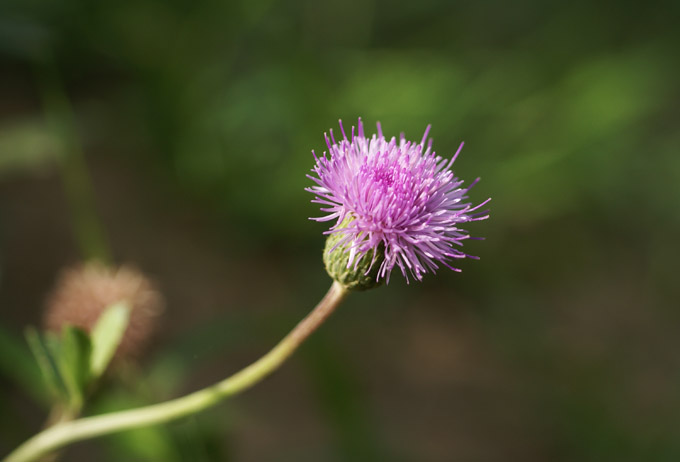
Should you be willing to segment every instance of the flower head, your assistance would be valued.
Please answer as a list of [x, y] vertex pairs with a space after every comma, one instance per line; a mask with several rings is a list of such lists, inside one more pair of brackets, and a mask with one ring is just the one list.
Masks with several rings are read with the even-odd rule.
[[129, 266], [115, 268], [96, 263], [88, 263], [63, 270], [53, 291], [47, 300], [44, 321], [45, 326], [48, 330], [60, 332], [63, 325], [73, 325], [90, 332], [103, 312], [112, 304], [123, 301], [127, 303], [131, 311], [128, 325], [116, 353], [120, 357], [138, 354], [148, 341], [156, 326], [159, 314], [164, 310], [164, 299], [153, 283], [139, 271]]
[[474, 258], [458, 249], [466, 239], [473, 239], [459, 225], [488, 218], [488, 211], [478, 211], [489, 199], [475, 206], [466, 201], [468, 192], [478, 180], [463, 188], [463, 181], [455, 177], [451, 167], [463, 144], [450, 160], [437, 156], [431, 147], [432, 141], [426, 143], [430, 126], [427, 127], [420, 143], [407, 141], [405, 137], [386, 139], [378, 122], [377, 133], [367, 138], [360, 118], [357, 131], [353, 126], [349, 138], [340, 122], [342, 137], [337, 142], [331, 129], [330, 138], [325, 134], [328, 150], [320, 158], [315, 154], [316, 163], [309, 178], [317, 184], [306, 189], [317, 196], [311, 202], [321, 204], [325, 216], [311, 219], [318, 221], [335, 221], [334, 225], [324, 233], [330, 235], [324, 254], [327, 269], [337, 281], [337, 272], [329, 270], [329, 260], [337, 266], [338, 259], [331, 259], [330, 255], [339, 251], [343, 254], [342, 266], [348, 270], [359, 269], [363, 276], [372, 275], [376, 283], [389, 280], [392, 270], [397, 266], [408, 282], [409, 274], [419, 281], [426, 272], [435, 272], [441, 264], [455, 271], [461, 271], [451, 266], [451, 259]]

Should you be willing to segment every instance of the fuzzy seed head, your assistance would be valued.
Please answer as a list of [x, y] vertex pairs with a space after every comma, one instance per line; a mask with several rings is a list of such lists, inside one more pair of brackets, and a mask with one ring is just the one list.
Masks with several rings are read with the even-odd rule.
[[44, 325], [48, 330], [60, 332], [64, 325], [73, 325], [90, 332], [105, 309], [117, 302], [126, 302], [130, 309], [129, 323], [116, 353], [116, 357], [127, 357], [139, 354], [148, 341], [156, 326], [158, 319], [164, 308], [164, 299], [153, 283], [135, 268], [128, 266], [113, 268], [97, 263], [88, 263], [63, 270], [59, 276], [54, 289], [47, 300], [44, 318]]

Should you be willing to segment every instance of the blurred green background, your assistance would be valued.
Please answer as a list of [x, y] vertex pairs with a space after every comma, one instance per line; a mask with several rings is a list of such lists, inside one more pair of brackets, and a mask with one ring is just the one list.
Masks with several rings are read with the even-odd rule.
[[[143, 461], [680, 461], [680, 324], [678, 275], [680, 216], [680, 5], [677, 1], [463, 2], [310, 1], [122, 0], [117, 2], [0, 0], [0, 454], [4, 454], [39, 428], [46, 412], [22, 335], [26, 325], [40, 323], [43, 302], [60, 268], [78, 261], [84, 249], [98, 246], [80, 235], [72, 210], [94, 205], [117, 263], [132, 262], [154, 277], [169, 302], [161, 330], [147, 356], [95, 396], [88, 414], [153, 402], [203, 387], [248, 364], [271, 346], [320, 299], [330, 282], [321, 265], [324, 226], [307, 219], [319, 213], [304, 190], [314, 150], [324, 151], [323, 131], [361, 116], [370, 128], [379, 120], [385, 132], [418, 140], [429, 122], [437, 153], [449, 158], [462, 140], [467, 143], [455, 166], [456, 174], [468, 181], [483, 177], [471, 195], [475, 202], [491, 196], [491, 220], [470, 226], [471, 233], [488, 238], [465, 246], [482, 261], [462, 261], [463, 273], [442, 272], [410, 286], [397, 276], [386, 288], [354, 295], [284, 368], [259, 386], [202, 415], [164, 426], [74, 445], [64, 460]], [[84, 155], [86, 171], [67, 161], [75, 155]]]

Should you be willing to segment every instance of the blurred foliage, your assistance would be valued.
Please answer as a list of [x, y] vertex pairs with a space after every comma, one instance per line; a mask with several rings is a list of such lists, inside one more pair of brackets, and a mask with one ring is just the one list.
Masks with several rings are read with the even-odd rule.
[[[425, 310], [467, 309], [500, 361], [512, 370], [542, 424], [535, 443], [543, 460], [671, 461], [680, 456], [680, 396], [677, 263], [680, 231], [680, 28], [680, 3], [674, 1], [476, 2], [299, 1], [249, 0], [230, 1], [126, 0], [115, 2], [2, 0], [0, 10], [0, 182], [55, 169], [61, 147], [59, 135], [44, 119], [45, 68], [52, 65], [72, 103], [73, 122], [87, 158], [121, 158], [156, 191], [169, 191], [201, 207], [230, 239], [224, 246], [235, 260], [252, 254], [284, 258], [301, 283], [289, 288], [289, 307], [312, 303], [310, 286], [320, 287], [326, 280], [305, 275], [319, 270], [320, 227], [306, 220], [317, 213], [303, 189], [311, 183], [303, 176], [312, 166], [311, 150], [324, 151], [323, 133], [343, 119], [348, 126], [360, 115], [369, 127], [379, 120], [386, 132], [418, 139], [429, 122], [436, 152], [449, 157], [463, 140], [467, 143], [454, 168], [466, 180], [483, 177], [471, 194], [475, 202], [491, 196], [491, 220], [471, 229], [488, 240], [468, 247], [482, 262], [465, 264], [462, 275], [443, 273], [417, 286], [395, 282], [371, 303], [395, 306], [437, 293]], [[323, 338], [302, 357], [336, 446], [321, 453], [290, 454], [290, 460], [450, 460], [422, 454], [398, 454], [378, 429], [360, 377], [361, 362]], [[214, 443], [232, 427], [219, 416], [211, 414], [204, 420], [110, 438], [110, 460], [227, 460], [228, 444]], [[245, 331], [267, 341], [291, 324], [299, 312], [292, 311], [283, 319], [270, 321], [281, 330], [251, 318], [240, 321], [231, 313], [189, 332], [157, 356], [156, 366], [164, 384], [195, 372], [194, 358], [248, 346]], [[178, 387], [145, 395], [126, 388], [105, 393], [95, 409], [113, 409], [174, 394]], [[35, 373], [29, 365], [12, 370], [6, 359], [25, 348], [2, 331], [0, 353], [3, 374], [24, 385]], [[357, 300], [352, 302], [365, 309], [362, 324], [380, 329], [387, 311]]]

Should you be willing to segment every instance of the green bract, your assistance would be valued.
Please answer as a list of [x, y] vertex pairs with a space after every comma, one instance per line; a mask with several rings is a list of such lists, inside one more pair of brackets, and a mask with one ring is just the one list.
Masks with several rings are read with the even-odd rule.
[[[339, 241], [347, 237], [341, 233], [332, 233], [327, 238], [323, 255], [323, 260], [327, 271], [330, 276], [349, 290], [367, 290], [381, 285], [385, 281], [377, 277], [379, 268], [384, 259], [384, 245], [380, 245], [375, 249], [370, 250], [361, 258], [357, 261], [356, 259], [348, 266], [351, 242], [338, 245]], [[341, 226], [348, 224], [353, 220], [347, 218]]]

